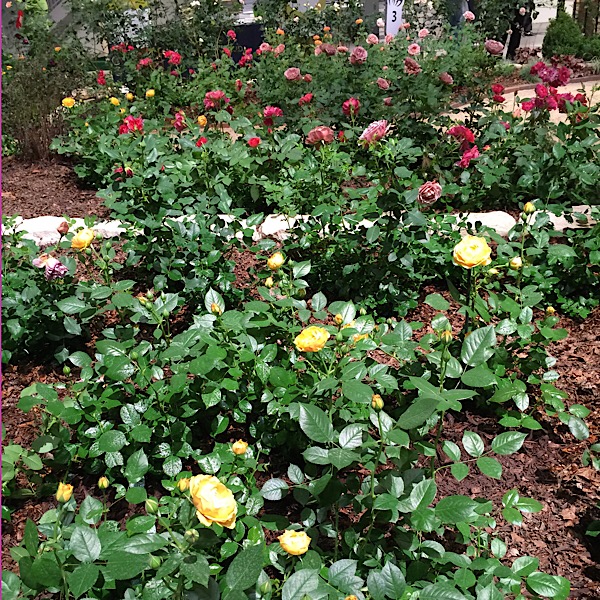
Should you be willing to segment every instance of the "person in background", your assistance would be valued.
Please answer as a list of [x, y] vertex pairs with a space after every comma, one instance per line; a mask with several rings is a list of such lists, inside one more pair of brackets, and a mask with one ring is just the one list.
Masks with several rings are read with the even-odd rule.
[[532, 36], [533, 19], [536, 14], [534, 13], [535, 9], [535, 3], [533, 0], [529, 0], [526, 4], [526, 13], [524, 19], [523, 28], [523, 32], [525, 36]]
[[522, 34], [525, 26], [528, 13], [526, 7], [520, 7], [516, 13], [511, 23], [511, 31], [507, 49], [507, 58], [510, 60], [514, 60], [516, 51], [520, 46]]

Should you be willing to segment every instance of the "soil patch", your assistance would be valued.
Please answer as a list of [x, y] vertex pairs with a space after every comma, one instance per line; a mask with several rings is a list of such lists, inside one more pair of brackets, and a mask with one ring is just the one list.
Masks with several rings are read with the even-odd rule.
[[96, 191], [83, 187], [70, 166], [56, 161], [29, 163], [12, 158], [2, 160], [2, 215], [19, 215], [25, 219], [43, 216], [60, 216], [77, 217], [96, 216], [100, 219], [108, 218], [109, 212], [102, 200], [96, 196]]

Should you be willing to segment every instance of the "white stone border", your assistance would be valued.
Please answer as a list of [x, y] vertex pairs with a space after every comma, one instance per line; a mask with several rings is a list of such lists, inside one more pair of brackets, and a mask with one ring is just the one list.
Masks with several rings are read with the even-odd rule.
[[[33, 240], [38, 246], [45, 246], [57, 243], [60, 237], [56, 229], [62, 221], [64, 217], [46, 216], [27, 219], [18, 217], [15, 226], [16, 231], [26, 231], [25, 238]], [[272, 238], [279, 241], [283, 241], [289, 237], [288, 231], [293, 228], [298, 221], [311, 219], [309, 215], [301, 215], [294, 217], [274, 214], [268, 215], [260, 225], [253, 227], [253, 241], [259, 241], [266, 238]], [[477, 221], [484, 226], [494, 230], [501, 236], [506, 236], [516, 223], [515, 218], [503, 211], [492, 211], [479, 213], [466, 213], [466, 221], [474, 226]], [[557, 216], [549, 212], [547, 213], [555, 231], [560, 231], [594, 225], [595, 221], [591, 218], [591, 205], [573, 206], [572, 211], [586, 215], [589, 223], [581, 225], [575, 220], [572, 224], [566, 219], [565, 215]], [[105, 238], [119, 237], [126, 231], [121, 222], [117, 220], [99, 222], [93, 226], [94, 230]], [[84, 226], [84, 219], [76, 218], [72, 227], [73, 230]], [[359, 225], [369, 228], [376, 223], [372, 221], [363, 220]], [[218, 215], [228, 224], [235, 219], [230, 215]], [[183, 216], [174, 220], [183, 220], [191, 217]], [[245, 226], [245, 221], [240, 221], [241, 226]], [[2, 234], [9, 233], [12, 229], [8, 229]], [[348, 222], [348, 227], [353, 226]]]

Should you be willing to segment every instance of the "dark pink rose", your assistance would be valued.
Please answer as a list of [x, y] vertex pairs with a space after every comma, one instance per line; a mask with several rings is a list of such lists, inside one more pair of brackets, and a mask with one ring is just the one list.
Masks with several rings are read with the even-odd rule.
[[490, 54], [495, 56], [502, 55], [504, 48], [504, 44], [498, 41], [494, 40], [486, 40], [485, 44], [484, 44], [486, 51]]
[[352, 65], [357, 65], [364, 64], [368, 57], [368, 53], [366, 49], [361, 46], [356, 46], [352, 51], [350, 55], [349, 60]]
[[442, 192], [442, 188], [440, 184], [435, 181], [433, 182], [427, 182], [420, 186], [418, 192], [417, 201], [422, 204], [426, 205], [430, 205], [436, 202], [441, 196]]

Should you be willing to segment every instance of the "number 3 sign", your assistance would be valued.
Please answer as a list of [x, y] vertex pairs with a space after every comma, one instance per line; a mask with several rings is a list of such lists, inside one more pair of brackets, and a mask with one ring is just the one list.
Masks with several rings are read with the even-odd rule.
[[404, 2], [404, 0], [387, 0], [386, 9], [386, 34], [396, 35], [403, 21], [402, 17], [402, 13]]

